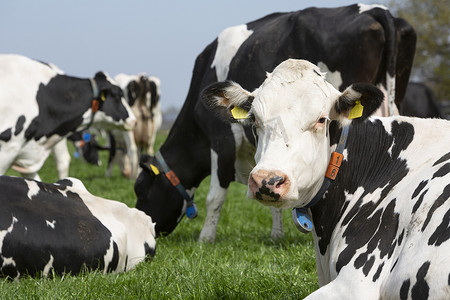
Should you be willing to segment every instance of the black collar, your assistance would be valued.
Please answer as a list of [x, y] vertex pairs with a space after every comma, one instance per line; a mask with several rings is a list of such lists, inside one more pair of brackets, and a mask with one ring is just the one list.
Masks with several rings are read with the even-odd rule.
[[155, 156], [164, 173], [166, 177], [169, 181], [178, 191], [181, 195], [187, 202], [186, 214], [189, 219], [192, 219], [196, 217], [198, 212], [197, 208], [194, 202], [194, 197], [191, 198], [177, 176], [173, 170], [171, 170], [165, 161], [161, 153], [158, 151]]
[[343, 153], [347, 140], [349, 130], [349, 126], [344, 126], [341, 133], [340, 139], [335, 151], [332, 153], [322, 186], [321, 187], [318, 192], [312, 200], [306, 205], [302, 207], [293, 209], [292, 214], [295, 226], [300, 231], [304, 233], [308, 233], [313, 229], [313, 225], [307, 210], [308, 209], [315, 205], [318, 201], [322, 199], [325, 193], [331, 184], [335, 179], [338, 173], [341, 164], [343, 159]]

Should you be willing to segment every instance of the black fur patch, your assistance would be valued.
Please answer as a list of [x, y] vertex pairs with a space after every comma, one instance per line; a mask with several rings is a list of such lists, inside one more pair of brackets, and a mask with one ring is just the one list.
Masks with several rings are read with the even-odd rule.
[[7, 142], [11, 139], [12, 135], [12, 130], [13, 129], [9, 128], [5, 130], [1, 133], [0, 134], [0, 141], [4, 141]]
[[26, 119], [24, 115], [21, 115], [17, 120], [15, 128], [14, 136], [15, 134], [16, 136], [22, 132], [23, 128], [23, 126], [25, 122]]
[[429, 293], [429, 286], [425, 279], [425, 277], [427, 274], [430, 264], [429, 260], [420, 267], [416, 275], [416, 282], [412, 288], [411, 291], [411, 298], [414, 299], [428, 299]]

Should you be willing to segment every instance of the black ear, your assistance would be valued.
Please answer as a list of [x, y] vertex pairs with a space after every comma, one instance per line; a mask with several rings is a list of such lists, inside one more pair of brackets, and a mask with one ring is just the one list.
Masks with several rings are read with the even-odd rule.
[[384, 98], [384, 93], [372, 84], [364, 83], [356, 83], [348, 87], [342, 94], [334, 106], [335, 114], [338, 116], [342, 116], [351, 119], [365, 119], [372, 115], [380, 106]]
[[155, 176], [159, 175], [161, 172], [158, 167], [156, 161], [155, 163], [155, 158], [149, 155], [145, 154], [143, 154], [140, 158], [139, 164], [141, 168], [150, 174], [150, 175]]
[[202, 91], [201, 98], [204, 104], [220, 118], [229, 122], [239, 122], [248, 117], [248, 113], [254, 98], [251, 94], [236, 83], [229, 81], [225, 81], [223, 82], [218, 82], [211, 85]]

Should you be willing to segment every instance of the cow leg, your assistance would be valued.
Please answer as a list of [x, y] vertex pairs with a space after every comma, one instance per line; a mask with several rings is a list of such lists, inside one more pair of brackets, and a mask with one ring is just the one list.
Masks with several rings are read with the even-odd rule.
[[221, 187], [219, 180], [218, 173], [217, 154], [213, 151], [211, 151], [211, 168], [212, 170], [211, 175], [210, 188], [206, 200], [206, 215], [205, 222], [200, 234], [199, 238], [199, 242], [207, 242], [214, 243], [216, 235], [217, 227], [220, 215], [221, 210], [226, 198], [227, 190], [226, 188]]
[[62, 179], [68, 177], [69, 173], [69, 169], [71, 158], [68, 150], [67, 143], [67, 139], [64, 139], [54, 145], [52, 149], [53, 157], [55, 161], [57, 171], [59, 179]]
[[271, 238], [274, 239], [279, 239], [283, 237], [284, 235], [284, 231], [282, 219], [282, 210], [271, 206], [270, 209], [271, 209], [272, 217], [272, 225]]

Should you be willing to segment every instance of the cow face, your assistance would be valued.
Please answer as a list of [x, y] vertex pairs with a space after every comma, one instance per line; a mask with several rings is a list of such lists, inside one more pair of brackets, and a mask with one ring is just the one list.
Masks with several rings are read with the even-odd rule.
[[144, 154], [140, 160], [140, 165], [142, 169], [137, 179], [134, 187], [137, 198], [136, 208], [144, 212], [151, 217], [156, 224], [155, 229], [157, 236], [171, 233], [175, 229], [176, 225], [180, 222], [186, 210], [186, 204], [184, 200], [177, 190], [171, 185], [169, 181], [163, 173], [158, 170], [162, 169], [155, 157]]
[[337, 120], [341, 123], [348, 123], [348, 115], [358, 100], [364, 107], [360, 119], [368, 117], [380, 104], [384, 95], [373, 86], [365, 84], [356, 84], [345, 90], [342, 94], [329, 84], [316, 66], [306, 61], [290, 59], [277, 66], [258, 89], [251, 93], [243, 89], [236, 83], [228, 82], [215, 84], [207, 88], [202, 95], [203, 101], [225, 119], [242, 122], [253, 122], [258, 139], [255, 157], [256, 164], [249, 177], [248, 196], [256, 199], [264, 204], [284, 208], [300, 207], [307, 204], [315, 195], [321, 187], [330, 157], [329, 133], [328, 128], [330, 120]]
[[107, 77], [104, 73], [99, 72], [95, 75], [95, 79], [98, 85], [100, 97], [100, 102], [101, 102], [99, 110], [94, 117], [94, 123], [101, 124], [101, 128], [121, 128], [127, 130], [132, 130], [136, 122], [136, 119], [124, 97], [122, 89], [113, 83], [111, 78]]

